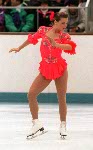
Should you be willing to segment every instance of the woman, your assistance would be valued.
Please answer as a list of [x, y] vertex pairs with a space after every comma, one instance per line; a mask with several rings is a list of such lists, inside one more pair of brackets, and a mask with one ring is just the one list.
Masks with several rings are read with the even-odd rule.
[[40, 49], [42, 60], [40, 63], [39, 71], [40, 71], [39, 75], [36, 78], [32, 84], [29, 91], [28, 96], [29, 103], [30, 109], [32, 116], [33, 121], [32, 134], [30, 135], [33, 135], [39, 131], [39, 130], [42, 131], [44, 130], [42, 123], [38, 120], [38, 103], [36, 99], [38, 94], [42, 92], [50, 83], [53, 79], [55, 82], [55, 83], [57, 91], [58, 100], [59, 104], [60, 124], [60, 134], [61, 136], [65, 136], [67, 135], [66, 130], [66, 116], [67, 112], [66, 101], [67, 79], [68, 77], [67, 64], [65, 60], [61, 57], [61, 55], [63, 51], [70, 54], [75, 54], [75, 50], [76, 44], [72, 41], [71, 40], [69, 34], [63, 32], [67, 25], [68, 20], [68, 16], [67, 14], [62, 12], [63, 13], [59, 13], [55, 14], [54, 19], [54, 23], [52, 27], [49, 27], [41, 26], [38, 30], [34, 35], [29, 34], [28, 37], [28, 38], [22, 45], [17, 48], [14, 48], [10, 50], [10, 52], [15, 51], [15, 52], [19, 52], [21, 49], [30, 44], [37, 44], [39, 38], [42, 38]]

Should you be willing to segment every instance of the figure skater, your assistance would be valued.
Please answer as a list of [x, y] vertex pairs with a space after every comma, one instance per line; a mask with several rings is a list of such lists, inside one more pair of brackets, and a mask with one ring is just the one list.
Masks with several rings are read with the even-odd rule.
[[62, 13], [57, 13], [55, 14], [53, 23], [52, 27], [48, 27], [44, 26], [39, 27], [39, 28], [36, 33], [32, 35], [28, 33], [28, 37], [26, 41], [21, 45], [17, 48], [13, 48], [8, 52], [13, 52], [13, 50], [16, 54], [18, 52], [25, 47], [30, 44], [32, 44], [34, 45], [38, 43], [38, 39], [41, 38], [42, 38], [40, 49], [40, 50], [42, 61], [40, 62], [39, 71], [40, 72], [32, 84], [28, 93], [28, 97], [29, 105], [32, 117], [33, 127], [32, 125], [31, 135], [35, 135], [38, 131], [44, 131], [44, 128], [42, 124], [38, 118], [38, 107], [37, 96], [49, 85], [52, 80], [54, 80], [57, 92], [58, 101], [59, 105], [60, 123], [59, 128], [60, 126], [60, 130], [59, 132], [61, 136], [67, 136], [66, 125], [66, 119], [67, 111], [66, 100], [67, 82], [68, 76], [67, 65], [66, 60], [62, 58], [62, 52], [64, 52], [69, 54], [73, 54], [77, 53], [75, 51], [76, 45], [71, 39], [69, 34], [64, 32], [64, 29], [67, 27], [68, 17], [67, 13], [61, 12]]

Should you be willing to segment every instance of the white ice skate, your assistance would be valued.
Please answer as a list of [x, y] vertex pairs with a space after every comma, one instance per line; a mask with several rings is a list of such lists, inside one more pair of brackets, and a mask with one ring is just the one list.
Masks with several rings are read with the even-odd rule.
[[[28, 138], [26, 139], [31, 139], [37, 137], [39, 135], [41, 135], [47, 132], [44, 131], [44, 128], [41, 122], [37, 119], [36, 119], [32, 121], [33, 125], [31, 131], [32, 133], [26, 137]], [[40, 134], [36, 134], [39, 132], [40, 130]]]
[[65, 139], [65, 138], [67, 135], [66, 126], [66, 122], [64, 121], [62, 121], [60, 125], [60, 132], [61, 138]]

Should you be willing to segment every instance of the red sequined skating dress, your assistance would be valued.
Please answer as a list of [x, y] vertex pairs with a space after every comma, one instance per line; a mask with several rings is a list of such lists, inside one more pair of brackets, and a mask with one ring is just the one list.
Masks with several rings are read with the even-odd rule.
[[[66, 70], [67, 66], [66, 60], [62, 58], [62, 54], [63, 50], [59, 48], [53, 47], [50, 42], [47, 36], [46, 35], [46, 31], [47, 33], [50, 29], [51, 31], [51, 27], [49, 27], [41, 26], [36, 33], [32, 35], [30, 33], [28, 36], [28, 40], [31, 44], [35, 44], [34, 45], [38, 43], [38, 39], [41, 38], [42, 38], [40, 49], [42, 60], [40, 63], [40, 65], [39, 70], [42, 75], [47, 79], [56, 80], [54, 79], [58, 78], [63, 75], [64, 71]], [[64, 33], [60, 32], [59, 37], [58, 39], [55, 39], [56, 42], [62, 44], [70, 44], [72, 46], [72, 50], [65, 50], [63, 51], [70, 54], [74, 54], [76, 53], [75, 50], [76, 45], [72, 40], [71, 42], [70, 35], [68, 33]]]

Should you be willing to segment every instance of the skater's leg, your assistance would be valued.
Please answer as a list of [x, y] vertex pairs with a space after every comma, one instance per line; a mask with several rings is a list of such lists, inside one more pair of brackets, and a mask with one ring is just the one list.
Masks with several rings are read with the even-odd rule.
[[65, 121], [66, 122], [67, 107], [66, 104], [66, 97], [67, 85], [68, 73], [66, 69], [64, 73], [65, 74], [62, 74], [64, 75], [59, 78], [55, 80], [55, 84], [56, 86], [58, 99], [59, 105], [59, 111], [60, 117], [60, 121]]
[[51, 81], [52, 80], [47, 80], [46, 78], [41, 75], [43, 74], [39, 74], [34, 81], [31, 86], [28, 94], [29, 105], [33, 120], [36, 119], [38, 119], [38, 104], [37, 99], [36, 99], [39, 94], [40, 93], [48, 86]]

